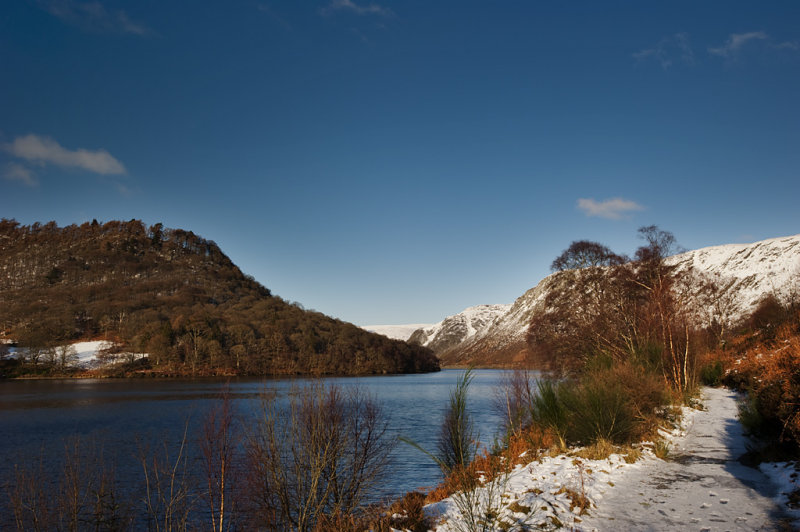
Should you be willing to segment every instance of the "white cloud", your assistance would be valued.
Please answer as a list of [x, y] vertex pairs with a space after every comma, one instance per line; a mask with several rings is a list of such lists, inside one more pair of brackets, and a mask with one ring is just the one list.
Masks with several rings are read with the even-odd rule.
[[638, 61], [654, 60], [658, 62], [661, 66], [665, 70], [674, 64], [676, 60], [688, 65], [695, 64], [694, 53], [690, 44], [688, 34], [681, 32], [665, 38], [660, 41], [654, 47], [641, 50], [631, 55]]
[[761, 40], [768, 40], [768, 35], [761, 31], [752, 32], [737, 34], [731, 34], [725, 43], [719, 47], [708, 47], [708, 53], [719, 56], [728, 59], [735, 58], [742, 48], [749, 43]]
[[800, 41], [786, 41], [775, 45], [774, 47], [781, 50], [800, 51]]
[[577, 207], [589, 217], [598, 217], [615, 220], [621, 219], [631, 212], [644, 210], [644, 207], [635, 202], [621, 198], [613, 198], [599, 202], [592, 198], [579, 198], [577, 201]]
[[36, 186], [38, 183], [35, 174], [29, 168], [17, 163], [11, 162], [6, 165], [3, 172], [3, 179], [22, 182], [24, 184], [30, 186]]
[[49, 164], [64, 167], [78, 168], [103, 175], [118, 174], [125, 174], [126, 170], [122, 163], [105, 150], [89, 150], [85, 149], [69, 150], [63, 147], [56, 141], [47, 137], [42, 137], [32, 134], [18, 137], [11, 143], [3, 146], [5, 151], [16, 157], [30, 162], [44, 165]]
[[103, 4], [98, 1], [82, 2], [71, 0], [40, 0], [39, 4], [49, 13], [65, 22], [89, 31], [116, 33], [125, 33], [143, 36], [151, 33], [150, 29], [132, 20], [125, 11], [120, 10], [112, 11], [107, 10]]
[[320, 10], [320, 13], [324, 15], [330, 15], [337, 11], [348, 11], [360, 15], [377, 15], [385, 17], [389, 17], [394, 16], [394, 12], [390, 8], [381, 6], [373, 3], [366, 5], [360, 5], [351, 0], [332, 0], [328, 5]]

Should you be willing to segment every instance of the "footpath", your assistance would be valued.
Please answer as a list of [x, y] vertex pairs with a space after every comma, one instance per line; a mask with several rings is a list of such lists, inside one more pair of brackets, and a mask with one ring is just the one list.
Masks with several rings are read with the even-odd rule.
[[580, 524], [580, 530], [614, 531], [621, 530], [650, 531], [751, 531], [794, 530], [788, 517], [774, 501], [776, 489], [765, 474], [757, 469], [743, 465], [738, 459], [747, 452], [747, 439], [737, 418], [736, 393], [726, 389], [703, 388], [704, 410], [696, 413], [686, 436], [676, 440], [668, 461], [652, 460], [644, 467], [627, 472], [596, 501], [597, 507]]

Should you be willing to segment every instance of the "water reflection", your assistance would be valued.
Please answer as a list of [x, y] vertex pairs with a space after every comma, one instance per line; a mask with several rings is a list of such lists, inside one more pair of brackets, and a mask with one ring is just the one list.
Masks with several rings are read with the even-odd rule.
[[[118, 473], [137, 475], [136, 457], [142, 443], [179, 445], [187, 422], [190, 436], [197, 435], [204, 415], [226, 387], [236, 409], [248, 427], [259, 413], [261, 393], [274, 393], [285, 399], [294, 385], [303, 384], [305, 379], [110, 380], [49, 380], [0, 382], [0, 454], [11, 459], [0, 462], [0, 480], [9, 479], [14, 463], [26, 455], [41, 452], [55, 460], [63, 454], [64, 438], [75, 435], [98, 440], [118, 464]], [[359, 386], [379, 399], [389, 417], [391, 435], [411, 438], [427, 449], [434, 450], [442, 414], [461, 371], [447, 370], [435, 374], [325, 379], [344, 387]], [[434, 486], [440, 479], [439, 469], [427, 456], [405, 444], [399, 444], [395, 452], [393, 469], [381, 497], [387, 498], [418, 488]], [[478, 370], [469, 390], [469, 408], [484, 445], [490, 446], [500, 421], [492, 406], [495, 388], [503, 372], [492, 370]]]

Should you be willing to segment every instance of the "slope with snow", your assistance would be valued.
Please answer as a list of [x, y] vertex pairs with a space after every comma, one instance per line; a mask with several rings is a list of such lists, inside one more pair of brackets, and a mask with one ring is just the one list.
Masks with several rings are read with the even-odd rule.
[[[693, 268], [698, 272], [704, 273], [717, 283], [721, 290], [717, 298], [720, 303], [720, 317], [731, 323], [746, 317], [766, 294], [773, 294], [781, 300], [800, 297], [800, 235], [770, 239], [750, 244], [733, 244], [709, 247], [683, 253], [669, 258], [668, 262], [682, 269]], [[438, 350], [432, 347], [445, 365], [461, 365], [473, 363], [480, 365], [510, 366], [523, 362], [527, 353], [526, 336], [528, 325], [535, 313], [540, 311], [548, 291], [558, 282], [559, 274], [553, 273], [516, 300], [505, 313], [499, 316], [482, 332]]]
[[392, 339], [407, 341], [415, 331], [421, 328], [431, 327], [431, 324], [404, 324], [400, 325], [367, 325], [360, 327], [370, 332], [377, 333]]
[[506, 304], [494, 304], [492, 305], [481, 305], [470, 307], [459, 313], [448, 317], [434, 325], [416, 330], [409, 338], [409, 342], [420, 344], [431, 349], [436, 353], [442, 352], [482, 334], [491, 327], [495, 320], [507, 312], [511, 306]]
[[729, 319], [734, 322], [748, 315], [762, 298], [768, 294], [773, 294], [780, 300], [785, 301], [789, 298], [800, 296], [800, 235], [770, 239], [750, 244], [732, 244], [703, 248], [670, 257], [667, 261], [681, 269], [693, 269], [707, 275], [724, 289], [722, 295], [729, 299]]

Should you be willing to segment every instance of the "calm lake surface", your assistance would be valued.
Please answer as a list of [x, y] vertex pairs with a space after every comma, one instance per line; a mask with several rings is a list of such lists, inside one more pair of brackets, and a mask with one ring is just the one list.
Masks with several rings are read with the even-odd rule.
[[[218, 400], [221, 392], [227, 384], [234, 407], [245, 423], [260, 411], [260, 396], [265, 390], [285, 398], [292, 386], [308, 382], [303, 379], [105, 380], [68, 380], [0, 381], [0, 454], [0, 481], [10, 481], [13, 475], [13, 464], [33, 455], [44, 456], [46, 468], [57, 468], [64, 453], [65, 440], [75, 435], [100, 443], [106, 456], [117, 464], [117, 475], [125, 483], [127, 476], [141, 476], [141, 466], [136, 458], [142, 445], [178, 447], [188, 422], [189, 441], [198, 436], [204, 415]], [[346, 387], [359, 386], [378, 400], [389, 417], [392, 435], [409, 437], [429, 450], [434, 451], [443, 412], [447, 405], [450, 393], [463, 372], [459, 370], [444, 370], [440, 373], [349, 378], [329, 378], [324, 381]], [[406, 444], [399, 443], [395, 452], [393, 467], [383, 490], [375, 496], [385, 500], [415, 489], [434, 486], [441, 478], [439, 468], [424, 454]], [[483, 444], [490, 447], [501, 420], [494, 408], [495, 389], [504, 372], [498, 370], [476, 370], [469, 391], [469, 408]]]

